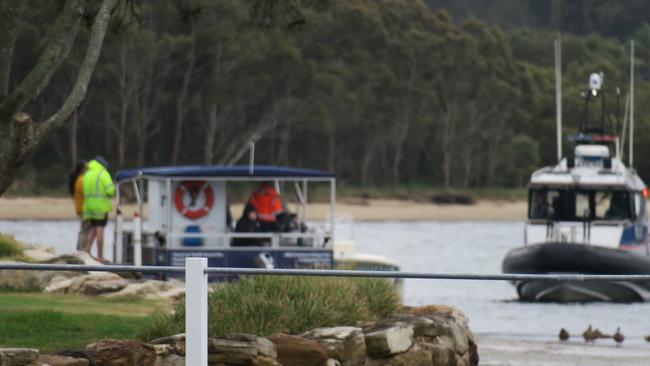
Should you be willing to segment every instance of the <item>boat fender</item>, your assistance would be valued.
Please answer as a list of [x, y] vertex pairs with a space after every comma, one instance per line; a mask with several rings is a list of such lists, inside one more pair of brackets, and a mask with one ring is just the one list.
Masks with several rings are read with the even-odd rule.
[[[210, 212], [214, 204], [214, 193], [212, 187], [205, 181], [184, 181], [176, 187], [174, 199], [175, 205], [178, 212], [189, 219], [194, 220], [204, 217]], [[188, 192], [192, 201], [195, 201], [201, 192], [203, 192], [205, 196], [205, 201], [203, 206], [195, 209], [191, 209], [186, 206], [183, 199], [186, 193]]]

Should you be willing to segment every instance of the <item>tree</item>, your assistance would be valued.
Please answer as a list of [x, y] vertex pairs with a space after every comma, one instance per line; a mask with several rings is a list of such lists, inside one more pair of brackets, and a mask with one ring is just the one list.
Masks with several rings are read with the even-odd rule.
[[58, 128], [64, 124], [85, 98], [88, 85], [100, 54], [108, 25], [117, 0], [102, 0], [92, 19], [92, 26], [84, 59], [79, 68], [75, 82], [65, 101], [55, 113], [46, 117], [38, 116], [36, 120], [24, 111], [28, 103], [37, 98], [48, 84], [54, 74], [62, 65], [68, 57], [86, 17], [86, 11], [90, 10], [86, 0], [66, 0], [56, 20], [50, 29], [47, 43], [33, 69], [12, 90], [10, 80], [13, 54], [21, 18], [26, 6], [24, 1], [1, 0], [0, 5], [0, 195], [6, 190], [13, 180], [18, 169], [35, 150]]

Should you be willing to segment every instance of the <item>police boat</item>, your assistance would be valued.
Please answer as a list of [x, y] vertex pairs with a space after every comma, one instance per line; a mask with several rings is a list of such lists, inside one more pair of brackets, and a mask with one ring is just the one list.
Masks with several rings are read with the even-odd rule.
[[[588, 113], [583, 113], [579, 134], [570, 137], [574, 144], [574, 155], [564, 158], [556, 165], [535, 171], [530, 178], [529, 191], [528, 220], [525, 225], [524, 246], [509, 251], [502, 263], [502, 272], [513, 274], [604, 274], [629, 275], [650, 274], [650, 250], [648, 242], [648, 218], [647, 205], [648, 189], [634, 169], [624, 164], [619, 137], [608, 133], [608, 116], [601, 116], [600, 124], [589, 123]], [[650, 281], [595, 281], [567, 282], [526, 280], [513, 282], [521, 299], [527, 301], [554, 302], [633, 302], [650, 300]], [[585, 109], [600, 98], [601, 109], [606, 114], [604, 91], [602, 87], [603, 74], [591, 74], [590, 87], [585, 96]], [[630, 146], [628, 162], [632, 161], [632, 150]], [[633, 135], [630, 127], [630, 141]]]
[[[336, 213], [336, 177], [330, 173], [317, 170], [261, 165], [236, 165], [232, 166], [182, 166], [137, 168], [120, 171], [116, 174], [117, 196], [114, 253], [114, 263], [161, 266], [184, 266], [185, 257], [207, 257], [209, 267], [270, 268], [307, 268], [330, 269], [341, 265], [346, 268], [398, 271], [399, 266], [385, 257], [355, 253], [354, 242], [346, 231], [339, 233], [336, 226], [342, 222]], [[274, 230], [237, 232], [234, 227], [245, 201], [236, 204], [230, 202], [229, 196], [245, 197], [263, 182], [271, 185], [281, 198], [285, 214]], [[324, 221], [308, 221], [309, 208], [314, 205], [325, 206], [329, 213]], [[136, 208], [132, 221], [125, 218], [123, 212], [127, 204], [134, 204]], [[312, 191], [328, 198], [328, 203], [309, 202]], [[232, 277], [223, 276], [210, 279], [228, 279]]]

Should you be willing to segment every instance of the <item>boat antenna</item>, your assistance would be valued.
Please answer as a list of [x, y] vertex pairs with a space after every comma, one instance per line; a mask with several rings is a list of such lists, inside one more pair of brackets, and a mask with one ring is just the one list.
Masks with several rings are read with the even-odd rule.
[[555, 76], [556, 98], [556, 115], [557, 127], [556, 125], [557, 133], [557, 151], [558, 161], [561, 161], [562, 157], [562, 77], [561, 62], [562, 64], [561, 55], [561, 36], [556, 40], [554, 41], [555, 55]]
[[635, 45], [634, 40], [632, 40], [630, 50], [630, 106], [629, 117], [630, 121], [629, 148], [629, 166], [632, 167], [633, 165], [633, 148], [634, 115], [634, 61], [634, 57]]
[[627, 95], [626, 93], [624, 112], [622, 125], [621, 136], [621, 142], [619, 146], [618, 156], [622, 161], [623, 157], [625, 143], [626, 141], [627, 127], [629, 119], [629, 115], [630, 97], [629, 92]]

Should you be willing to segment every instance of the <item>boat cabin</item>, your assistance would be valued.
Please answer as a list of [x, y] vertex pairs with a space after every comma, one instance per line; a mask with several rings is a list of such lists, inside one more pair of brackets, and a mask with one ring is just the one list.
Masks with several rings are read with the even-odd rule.
[[[330, 268], [334, 266], [333, 251], [335, 232], [335, 219], [336, 196], [335, 177], [330, 173], [316, 170], [257, 165], [240, 166], [182, 166], [130, 169], [118, 172], [116, 179], [117, 189], [117, 218], [115, 234], [114, 262], [140, 265], [162, 265], [183, 266], [185, 257], [192, 256], [207, 257], [209, 266], [230, 267], [301, 268], [309, 267]], [[263, 183], [279, 194], [282, 213], [272, 228], [242, 232], [234, 230], [247, 201], [229, 202], [234, 192], [245, 198]], [[321, 185], [319, 193], [329, 198], [328, 219], [321, 222], [308, 222], [309, 190], [312, 185]], [[132, 221], [127, 221], [120, 212], [128, 197], [137, 204], [137, 214]]]
[[[609, 146], [599, 144], [605, 141], [615, 141], [615, 138], [599, 136], [598, 140], [589, 144], [580, 144], [576, 146], [572, 157], [564, 158], [557, 166], [542, 168], [532, 174], [529, 186], [528, 220], [525, 233], [525, 244], [533, 244], [549, 242], [583, 243], [615, 248], [648, 251], [648, 219], [646, 199], [648, 195], [648, 189], [633, 169], [626, 167], [618, 156], [612, 157]], [[582, 136], [583, 143], [586, 136]]]

